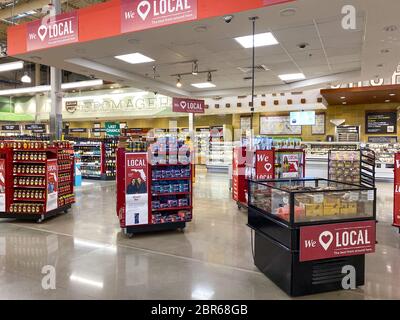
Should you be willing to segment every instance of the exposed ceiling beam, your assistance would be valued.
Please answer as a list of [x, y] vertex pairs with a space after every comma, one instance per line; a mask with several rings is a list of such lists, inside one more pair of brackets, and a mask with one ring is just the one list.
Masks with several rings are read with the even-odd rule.
[[[7, 19], [17, 15], [22, 14], [28, 11], [37, 9], [41, 9], [48, 5], [50, 1], [48, 0], [32, 0], [34, 1], [29, 1], [18, 4], [13, 8], [12, 6], [4, 8], [0, 10], [0, 20], [3, 19]], [[61, 0], [61, 4], [67, 2], [67, 0]]]

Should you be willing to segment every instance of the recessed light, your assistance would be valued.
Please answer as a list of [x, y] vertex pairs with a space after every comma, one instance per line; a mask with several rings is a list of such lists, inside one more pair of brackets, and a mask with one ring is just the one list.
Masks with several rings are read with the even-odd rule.
[[392, 97], [397, 95], [395, 93], [391, 93], [390, 95], [389, 93], [389, 96], [393, 96]]
[[208, 31], [208, 27], [203, 25], [202, 26], [198, 26], [194, 27], [194, 31], [201, 33], [204, 32]]
[[130, 54], [115, 56], [115, 58], [131, 64], [136, 64], [153, 62], [156, 61], [140, 53], [133, 53], [131, 54]]
[[305, 79], [305, 75], [302, 73], [296, 73], [292, 74], [287, 74], [279, 75], [278, 77], [283, 81], [287, 81], [298, 80]]
[[284, 17], [293, 16], [295, 15], [297, 11], [296, 8], [285, 8], [280, 11], [280, 15]]
[[346, 102], [342, 102], [343, 105], [346, 105], [348, 103]]
[[201, 89], [208, 88], [212, 88], [216, 87], [216, 85], [210, 82], [206, 82], [204, 83], [200, 83], [190, 84], [194, 87]]
[[342, 100], [346, 99], [346, 97], [342, 96], [341, 98]]
[[377, 66], [378, 68], [382, 68], [383, 66], [383, 64], [378, 64]]
[[388, 49], [382, 49], [381, 52], [383, 54], [389, 53], [391, 51]]
[[386, 103], [391, 102], [391, 100], [385, 100]]
[[[254, 37], [254, 46], [257, 47], [275, 45], [279, 44], [279, 43], [271, 32], [267, 32], [267, 33], [256, 34]], [[235, 40], [245, 48], [252, 48], [253, 46], [253, 35], [248, 35], [250, 36], [236, 37]]]
[[17, 70], [23, 69], [24, 65], [24, 62], [22, 61], [15, 61], [17, 62], [12, 62], [8, 63], [0, 64], [0, 72], [3, 72]]

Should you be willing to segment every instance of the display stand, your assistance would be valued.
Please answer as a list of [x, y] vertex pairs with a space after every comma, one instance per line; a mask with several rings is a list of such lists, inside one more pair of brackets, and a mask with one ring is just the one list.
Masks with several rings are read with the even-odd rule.
[[362, 148], [359, 150], [350, 151], [336, 150], [330, 150], [328, 157], [328, 176], [330, 180], [341, 182], [365, 185], [363, 186], [375, 187], [375, 153], [371, 150]]
[[232, 175], [232, 196], [233, 200], [237, 203], [239, 209], [242, 208], [247, 208], [247, 185], [245, 173], [246, 165], [246, 147], [235, 147], [233, 152]]
[[35, 220], [41, 222], [48, 218], [63, 212], [67, 212], [75, 200], [73, 186], [73, 169], [74, 165], [73, 156], [73, 150], [67, 146], [68, 143], [60, 142], [51, 147], [47, 147], [47, 143], [32, 143], [20, 141], [18, 142], [6, 142], [0, 149], [0, 218], [9, 218]]
[[249, 181], [249, 196], [248, 225], [255, 231], [254, 264], [270, 279], [289, 295], [298, 296], [342, 289], [342, 280], [348, 273], [342, 271], [345, 266], [354, 266], [356, 287], [364, 285], [365, 269], [365, 254], [375, 252], [376, 224], [376, 189], [321, 179]]
[[396, 153], [395, 155], [394, 178], [394, 200], [393, 221], [393, 226], [398, 227], [399, 229], [399, 234], [400, 232], [400, 153]]
[[190, 162], [190, 155], [187, 160], [183, 161], [160, 163], [153, 163], [151, 157], [151, 153], [136, 152], [128, 152], [123, 148], [119, 148], [117, 152], [117, 212], [120, 222], [120, 226], [128, 236], [139, 233], [167, 230], [184, 230], [186, 223], [192, 221], [192, 210], [193, 206], [192, 193], [192, 166]]

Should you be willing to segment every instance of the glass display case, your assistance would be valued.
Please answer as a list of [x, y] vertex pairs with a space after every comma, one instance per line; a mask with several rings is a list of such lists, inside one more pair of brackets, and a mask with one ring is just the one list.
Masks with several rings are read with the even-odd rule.
[[259, 214], [268, 216], [290, 225], [298, 224], [317, 223], [315, 222], [325, 223], [335, 221], [344, 221], [358, 219], [369, 219], [375, 217], [375, 189], [367, 187], [344, 183], [323, 179], [301, 179], [297, 180], [280, 180], [258, 181], [249, 181], [249, 206], [257, 210]]

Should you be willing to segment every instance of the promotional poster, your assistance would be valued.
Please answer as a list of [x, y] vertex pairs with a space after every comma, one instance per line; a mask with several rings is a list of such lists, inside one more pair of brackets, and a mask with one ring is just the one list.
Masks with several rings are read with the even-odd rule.
[[58, 208], [58, 168], [57, 159], [51, 159], [47, 161], [47, 198], [46, 211], [48, 212], [54, 210]]
[[395, 160], [394, 181], [394, 203], [393, 222], [394, 226], [396, 226], [400, 227], [400, 155], [399, 153], [395, 155]]
[[270, 179], [274, 179], [274, 154], [272, 150], [258, 150], [256, 153], [256, 167], [256, 178], [257, 180]]
[[6, 201], [5, 182], [5, 161], [4, 159], [0, 159], [0, 212], [5, 212], [6, 210]]
[[147, 153], [125, 154], [125, 174], [126, 220], [126, 226], [149, 224], [149, 210], [148, 203], [149, 199], [148, 190], [147, 163]]

